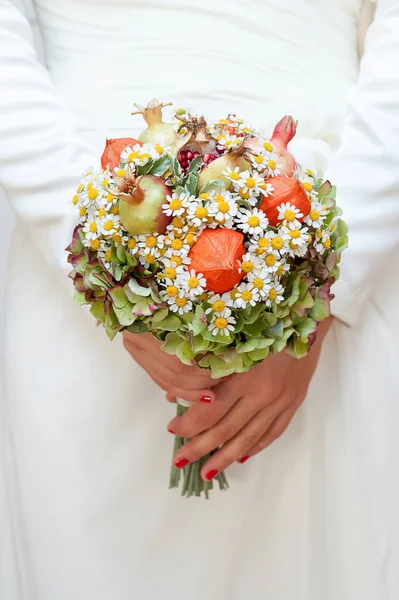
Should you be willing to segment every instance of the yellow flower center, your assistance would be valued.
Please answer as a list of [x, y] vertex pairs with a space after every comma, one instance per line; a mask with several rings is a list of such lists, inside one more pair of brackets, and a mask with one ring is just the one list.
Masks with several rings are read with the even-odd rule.
[[151, 158], [151, 155], [148, 153], [142, 153], [140, 156], [140, 160], [146, 160]]
[[134, 238], [130, 238], [128, 241], [128, 245], [127, 243], [129, 249], [134, 249], [136, 247], [137, 243], [135, 239]]
[[79, 213], [81, 217], [85, 216], [86, 212], [86, 207], [81, 207], [79, 211]]
[[109, 220], [108, 220], [104, 222], [104, 230], [107, 231], [111, 231], [113, 229], [114, 225], [113, 221]]
[[72, 199], [72, 202], [75, 206], [78, 203], [79, 199], [79, 198], [78, 194], [75, 194]]
[[121, 234], [114, 233], [116, 234], [113, 234], [112, 238], [114, 242], [119, 244], [122, 243], [122, 239], [120, 235]]
[[263, 145], [266, 151], [271, 152], [273, 151], [273, 147], [271, 143], [269, 141], [265, 141]]
[[252, 294], [250, 290], [244, 290], [241, 296], [243, 300], [247, 302], [251, 300], [252, 298]]
[[77, 188], [77, 193], [80, 193], [83, 189], [83, 184], [79, 184]]
[[296, 239], [300, 237], [300, 231], [298, 229], [294, 229], [289, 231], [289, 236], [290, 234], [291, 238]]
[[269, 159], [271, 160], [268, 160], [267, 165], [269, 169], [274, 170], [276, 169], [276, 163], [273, 159]]
[[283, 273], [284, 272], [283, 265], [280, 264], [277, 269], [276, 274], [280, 278]]
[[311, 233], [310, 235], [309, 233], [307, 237], [308, 245], [312, 244], [313, 240]]
[[320, 214], [316, 209], [312, 209], [314, 210], [311, 210], [310, 215], [309, 214], [311, 220], [314, 221], [318, 220], [320, 216]]
[[147, 263], [152, 264], [155, 262], [155, 258], [154, 256], [150, 254], [146, 254], [145, 257]]
[[271, 290], [270, 288], [268, 295], [270, 300], [275, 300], [277, 296], [277, 293], [275, 289], [273, 287]]
[[112, 207], [110, 212], [114, 215], [118, 215], [119, 213], [119, 207], [116, 205]]
[[225, 214], [229, 212], [229, 204], [225, 201], [223, 200], [218, 203], [218, 209], [221, 213]]
[[256, 186], [256, 182], [254, 178], [250, 177], [247, 177], [245, 181], [246, 187], [250, 188], [251, 189], [255, 187]]
[[182, 265], [183, 262], [181, 257], [173, 255], [170, 260], [178, 266]]
[[207, 301], [208, 297], [208, 293], [206, 292], [204, 292], [198, 296], [198, 299], [202, 302], [203, 302]]
[[208, 193], [201, 193], [199, 197], [201, 199], [205, 200], [209, 199], [210, 194]]
[[125, 175], [125, 170], [123, 169], [119, 169], [116, 171], [116, 175], [123, 178]]
[[92, 221], [90, 224], [89, 228], [90, 232], [94, 233], [97, 232], [97, 225], [95, 221]]
[[294, 250], [298, 249], [298, 244], [296, 244], [292, 239], [290, 242], [290, 248]]
[[246, 273], [249, 273], [253, 270], [254, 266], [252, 262], [250, 261], [244, 261], [241, 266], [242, 271]]
[[102, 187], [105, 187], [109, 185], [109, 181], [108, 179], [104, 179], [102, 182]]
[[95, 240], [91, 240], [90, 244], [92, 249], [94, 250], [98, 250], [100, 246], [100, 241], [97, 239], [93, 239]]
[[165, 255], [166, 253], [166, 249], [164, 248], [160, 248], [159, 250], [159, 254], [161, 257]]
[[173, 239], [171, 243], [173, 249], [176, 250], [180, 250], [183, 246], [183, 242], [179, 239]]
[[101, 208], [98, 212], [98, 216], [101, 217], [105, 217], [106, 215], [107, 214], [105, 209], [103, 208]]
[[276, 261], [276, 257], [272, 254], [268, 254], [265, 259], [266, 264], [269, 266], [274, 266], [274, 265]]
[[88, 191], [89, 190], [92, 189], [93, 185], [91, 182], [89, 182], [86, 187]]
[[173, 232], [175, 237], [178, 238], [182, 238], [183, 236], [183, 231], [180, 229], [174, 229]]
[[258, 289], [262, 289], [264, 287], [264, 283], [262, 279], [260, 278], [255, 278], [253, 282], [254, 287]]
[[170, 203], [170, 209], [173, 211], [178, 210], [182, 208], [182, 202], [178, 199], [173, 199]]
[[289, 222], [292, 222], [296, 219], [294, 211], [290, 209], [286, 210], [285, 209], [284, 216], [285, 220]]
[[259, 226], [260, 222], [260, 218], [254, 215], [248, 218], [248, 225], [251, 227], [255, 227]]
[[166, 294], [170, 297], [176, 297], [178, 294], [178, 288], [175, 286], [168, 286], [166, 289]]
[[219, 300], [215, 302], [214, 302], [212, 306], [213, 311], [215, 312], [219, 312], [223, 311], [225, 307], [225, 303], [223, 301]]
[[182, 218], [180, 217], [174, 217], [172, 221], [172, 225], [176, 228], [181, 228], [184, 226], [184, 222]]
[[89, 188], [88, 194], [88, 198], [93, 201], [98, 197], [98, 191], [94, 188], [90, 189]]
[[110, 193], [108, 193], [106, 197], [107, 202], [109, 203], [113, 202], [115, 197]]
[[195, 277], [190, 277], [188, 280], [187, 285], [188, 283], [189, 288], [193, 289], [197, 287], [198, 287], [199, 283], [198, 279]]
[[184, 297], [177, 297], [175, 301], [175, 304], [180, 307], [184, 307], [187, 303], [187, 299]]
[[229, 174], [230, 179], [235, 180], [239, 180], [240, 176], [236, 171], [234, 171]]
[[244, 190], [242, 187], [239, 191], [239, 195], [244, 199], [249, 199], [250, 197], [250, 192], [248, 191], [244, 192]]
[[312, 184], [310, 182], [306, 181], [304, 183], [303, 181], [303, 186], [307, 192], [311, 192], [313, 188]]
[[157, 238], [154, 236], [148, 236], [146, 240], [146, 246], [149, 248], [155, 248], [157, 245]]
[[162, 154], [164, 152], [164, 148], [160, 145], [159, 144], [155, 144], [154, 149], [155, 147], [155, 149], [158, 154]]
[[239, 294], [239, 292], [237, 288], [233, 288], [230, 292], [230, 297], [234, 300], [236, 299]]
[[219, 194], [218, 194], [214, 196], [214, 200], [216, 203], [223, 202], [225, 199], [223, 195]]
[[258, 155], [254, 157], [254, 161], [258, 164], [262, 164], [264, 160], [264, 157], [262, 155]]
[[195, 212], [196, 217], [200, 218], [198, 219], [203, 219], [207, 218], [208, 214], [208, 210], [204, 207], [198, 207]]
[[111, 260], [111, 250], [109, 250], [105, 253], [104, 258], [104, 259], [107, 263], [108, 262]]
[[139, 153], [135, 151], [132, 151], [128, 156], [128, 161], [129, 163], [133, 161], [134, 160], [139, 158]]
[[176, 277], [176, 271], [173, 267], [169, 267], [165, 269], [165, 277], [168, 279], [175, 279]]
[[258, 244], [258, 248], [264, 249], [268, 247], [269, 245], [269, 240], [266, 238], [263, 237], [259, 239], [257, 243]]
[[215, 324], [216, 328], [221, 329], [223, 329], [227, 327], [228, 323], [227, 319], [223, 317], [219, 317], [215, 319]]
[[188, 233], [184, 239], [185, 242], [190, 246], [194, 245], [195, 241], [195, 235], [192, 233]]
[[330, 248], [331, 244], [331, 242], [330, 238], [326, 238], [324, 242], [323, 243], [323, 247], [327, 249]]
[[319, 229], [318, 229], [315, 234], [316, 238], [317, 239], [321, 239], [322, 235], [322, 231]]
[[306, 173], [311, 176], [314, 176], [314, 172], [310, 169], [306, 169]]
[[272, 239], [271, 244], [274, 249], [279, 250], [281, 249], [283, 245], [283, 241], [281, 237], [277, 236]]

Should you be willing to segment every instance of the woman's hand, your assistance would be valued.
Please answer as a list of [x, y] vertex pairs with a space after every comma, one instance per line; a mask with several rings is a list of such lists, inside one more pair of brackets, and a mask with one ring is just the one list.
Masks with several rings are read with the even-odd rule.
[[216, 386], [219, 382], [211, 377], [206, 370], [185, 365], [176, 357], [168, 354], [161, 350], [161, 344], [150, 334], [132, 334], [124, 331], [123, 336], [124, 346], [138, 364], [145, 370], [158, 386], [166, 392], [169, 401], [173, 401], [177, 397], [193, 402], [210, 403], [215, 400], [215, 395], [211, 388]]
[[299, 360], [291, 357], [285, 352], [267, 358], [264, 362], [254, 367], [247, 373], [233, 375], [225, 381], [217, 385], [214, 389], [216, 396], [215, 402], [205, 405], [198, 404], [189, 409], [183, 416], [174, 418], [168, 426], [169, 430], [185, 438], [192, 438], [175, 454], [175, 466], [182, 467], [201, 458], [216, 448], [223, 447], [207, 461], [200, 474], [206, 480], [212, 479], [220, 472], [236, 461], [242, 463], [268, 446], [284, 432], [296, 411], [306, 397], [307, 391], [318, 362], [323, 340], [331, 324], [332, 317], [319, 326], [317, 340], [306, 357]]

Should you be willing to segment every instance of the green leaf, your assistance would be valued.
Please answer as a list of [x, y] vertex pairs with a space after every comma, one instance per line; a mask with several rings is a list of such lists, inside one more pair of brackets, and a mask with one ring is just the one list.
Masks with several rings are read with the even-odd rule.
[[182, 337], [176, 333], [168, 333], [165, 340], [164, 344], [161, 347], [162, 350], [169, 354], [176, 355], [176, 351], [178, 347], [182, 344]]
[[181, 323], [180, 319], [176, 316], [169, 314], [169, 316], [161, 321], [157, 323], [157, 329], [167, 331], [177, 331], [180, 327]]
[[152, 323], [158, 323], [163, 320], [167, 317], [169, 313], [169, 309], [168, 308], [164, 308], [159, 310], [158, 310], [153, 314], [152, 319]]
[[320, 199], [325, 197], [328, 196], [334, 198], [335, 198], [335, 194], [336, 188], [332, 186], [330, 182], [327, 180], [321, 185], [317, 191], [317, 193]]
[[86, 298], [85, 296], [85, 292], [81, 292], [75, 291], [74, 293], [74, 297], [75, 303], [79, 306], [81, 306], [87, 304]]
[[260, 337], [265, 328], [264, 322], [261, 320], [256, 321], [256, 322], [244, 325], [243, 331], [248, 335], [255, 338]]
[[310, 335], [316, 331], [317, 327], [317, 323], [312, 318], [306, 317], [300, 324], [296, 325], [295, 329], [299, 338], [302, 343], [307, 343]]
[[216, 179], [209, 182], [203, 186], [200, 190], [198, 195], [202, 194], [214, 189], [219, 188], [225, 188], [225, 185], [223, 181], [219, 180]]
[[151, 316], [157, 307], [154, 304], [151, 298], [147, 297], [142, 297], [138, 303], [134, 305], [133, 310], [133, 314], [137, 317]]
[[133, 278], [132, 277], [128, 283], [128, 285], [131, 291], [139, 296], [149, 296], [151, 292], [151, 288], [149, 287], [143, 287]]
[[[178, 158], [173, 157], [169, 155], [170, 163], [170, 167], [174, 177], [174, 180], [175, 186], [181, 178], [182, 176], [182, 171], [179, 163], [177, 159]], [[178, 194], [177, 190], [175, 190]]]
[[318, 290], [315, 297], [314, 302], [314, 307], [310, 310], [309, 315], [311, 318], [318, 322], [325, 320], [329, 316], [330, 312], [330, 302], [327, 296], [321, 294], [319, 290]]
[[197, 180], [198, 182], [198, 176], [194, 175], [195, 174], [190, 174], [187, 179], [185, 188], [186, 186], [187, 191], [190, 195], [194, 195], [196, 190]]
[[184, 364], [191, 365], [193, 364], [194, 353], [193, 352], [188, 341], [187, 340], [182, 342], [181, 342], [179, 346], [177, 346], [176, 351], [176, 355]]
[[100, 301], [95, 301], [91, 306], [90, 311], [94, 318], [104, 324], [106, 320], [106, 317], [104, 307], [104, 302]]
[[203, 352], [207, 350], [208, 350], [209, 346], [210, 346], [210, 342], [204, 339], [202, 336], [198, 335], [199, 336], [194, 336], [191, 341], [191, 347], [193, 351], [195, 354]]
[[227, 335], [221, 334], [219, 333], [215, 335], [210, 331], [207, 329], [202, 332], [202, 337], [208, 341], [223, 345], [224, 346], [229, 344], [232, 343], [233, 339], [231, 335], [225, 336]]
[[149, 332], [149, 330], [147, 326], [143, 321], [137, 320], [134, 323], [127, 328], [127, 331], [134, 334], [141, 334]]
[[188, 175], [193, 174], [194, 174], [199, 171], [202, 165], [202, 157], [200, 156], [196, 156], [191, 162], [188, 169], [187, 173]]
[[133, 306], [129, 301], [121, 308], [117, 308], [119, 307], [114, 306], [114, 311], [120, 324], [124, 326], [128, 326], [132, 324], [136, 319], [136, 317], [133, 313]]
[[166, 155], [159, 158], [153, 162], [149, 170], [148, 169], [148, 173], [153, 175], [156, 176], [160, 176], [164, 174], [170, 167], [171, 160], [169, 155]]
[[124, 248], [122, 244], [121, 244], [116, 247], [116, 253], [118, 258], [122, 264], [126, 264], [126, 253]]
[[264, 312], [263, 320], [264, 322], [267, 327], [274, 327], [276, 324], [278, 320], [276, 316], [274, 314], [267, 312], [265, 314]]
[[248, 355], [252, 361], [261, 361], [265, 359], [268, 356], [269, 352], [269, 346], [265, 348], [259, 349], [255, 349], [248, 353]]
[[282, 338], [284, 331], [283, 323], [280, 319], [276, 324], [275, 326], [265, 329], [263, 333], [266, 336], [270, 336], [275, 339], [277, 339]]
[[117, 286], [112, 289], [108, 291], [109, 296], [110, 296], [115, 307], [119, 308], [123, 308], [126, 304], [128, 302], [128, 298], [122, 286]]
[[197, 304], [195, 311], [194, 317], [192, 321], [192, 329], [194, 336], [198, 335], [207, 328], [207, 318], [205, 312], [201, 306]]

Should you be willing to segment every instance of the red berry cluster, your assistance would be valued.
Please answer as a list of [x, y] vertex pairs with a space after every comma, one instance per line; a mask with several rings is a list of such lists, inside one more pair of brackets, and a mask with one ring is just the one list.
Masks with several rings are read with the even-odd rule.
[[[195, 157], [199, 156], [199, 152], [195, 151], [193, 152], [189, 150], [182, 150], [178, 156], [178, 160], [183, 171], [183, 173], [187, 171], [190, 164]], [[205, 166], [207, 165], [224, 153], [225, 149], [222, 147], [216, 149], [217, 154], [211, 153], [205, 153], [202, 158], [203, 164]]]

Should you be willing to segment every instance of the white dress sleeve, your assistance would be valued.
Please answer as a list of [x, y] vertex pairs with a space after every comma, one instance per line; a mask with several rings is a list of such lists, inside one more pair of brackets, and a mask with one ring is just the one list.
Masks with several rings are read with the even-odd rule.
[[367, 34], [365, 54], [361, 63], [359, 79], [351, 94], [348, 118], [343, 132], [341, 146], [331, 161], [327, 176], [338, 188], [337, 198], [344, 211], [344, 217], [349, 227], [349, 247], [343, 255], [341, 266], [341, 279], [332, 287], [336, 297], [332, 304], [332, 311], [336, 317], [350, 325], [355, 324], [361, 312], [363, 303], [369, 296], [378, 272], [390, 262], [392, 253], [399, 245], [399, 0], [382, 0], [378, 3], [374, 21]]
[[77, 214], [71, 200], [83, 169], [89, 164], [93, 164], [94, 158], [89, 148], [77, 133], [73, 116], [58, 97], [48, 72], [39, 62], [33, 43], [30, 25], [24, 14], [17, 7], [15, 1], [0, 0], [0, 183], [19, 218], [27, 224], [37, 245], [66, 285], [71, 288], [67, 275], [70, 269], [66, 261], [65, 248], [69, 243]]

